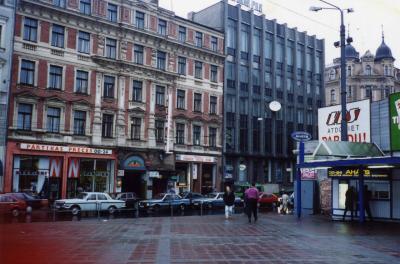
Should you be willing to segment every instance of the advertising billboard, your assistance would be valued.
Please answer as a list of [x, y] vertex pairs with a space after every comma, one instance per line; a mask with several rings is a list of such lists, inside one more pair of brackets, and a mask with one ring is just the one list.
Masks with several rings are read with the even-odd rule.
[[390, 95], [389, 100], [390, 125], [391, 145], [391, 151], [400, 151], [400, 93], [395, 93]]
[[[371, 142], [370, 121], [370, 100], [364, 100], [355, 102], [348, 103], [346, 107], [347, 111], [346, 120], [347, 118], [348, 132], [348, 142]], [[341, 125], [341, 105], [327, 107], [318, 109], [319, 141], [340, 141]]]

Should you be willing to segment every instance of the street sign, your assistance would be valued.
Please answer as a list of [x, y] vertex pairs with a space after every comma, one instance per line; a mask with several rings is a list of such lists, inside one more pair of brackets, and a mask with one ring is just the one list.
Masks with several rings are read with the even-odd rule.
[[311, 140], [312, 137], [310, 133], [302, 131], [296, 131], [291, 134], [292, 139], [294, 139], [296, 141], [301, 142], [305, 142]]

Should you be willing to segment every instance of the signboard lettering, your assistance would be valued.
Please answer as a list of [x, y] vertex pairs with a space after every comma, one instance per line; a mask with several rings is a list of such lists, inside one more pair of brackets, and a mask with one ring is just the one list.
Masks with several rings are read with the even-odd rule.
[[262, 13], [262, 4], [260, 2], [253, 0], [231, 0], [232, 2], [236, 4], [240, 4], [240, 5], [252, 10], [256, 11], [260, 13]]
[[316, 180], [317, 178], [317, 171], [316, 169], [308, 168], [304, 168], [302, 169], [301, 170], [301, 179], [304, 180]]
[[[351, 142], [371, 142], [370, 123], [370, 104], [369, 100], [364, 100], [346, 104], [347, 112], [346, 117], [348, 128], [348, 140]], [[336, 106], [327, 107], [318, 109], [318, 110], [319, 141], [341, 141], [341, 122], [342, 118], [340, 105], [334, 105]]]
[[391, 150], [394, 151], [400, 151], [400, 93], [395, 93], [390, 95], [389, 100], [390, 125], [391, 145]]
[[112, 154], [112, 150], [106, 149], [98, 149], [86, 147], [74, 146], [67, 146], [49, 145], [37, 144], [21, 143], [20, 145], [20, 149], [31, 150], [39, 151], [58, 152], [78, 153], [93, 154], [106, 155], [110, 155]]
[[354, 168], [341, 168], [337, 169], [328, 169], [328, 177], [349, 177], [347, 178], [359, 177], [361, 173], [362, 172], [363, 172], [364, 177], [368, 177], [383, 178], [388, 177], [388, 173], [384, 171], [380, 170], [363, 169], [362, 171], [358, 169]]

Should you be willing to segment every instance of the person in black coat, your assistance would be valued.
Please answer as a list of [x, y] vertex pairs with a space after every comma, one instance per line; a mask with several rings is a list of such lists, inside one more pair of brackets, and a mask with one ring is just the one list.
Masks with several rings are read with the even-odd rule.
[[349, 210], [351, 214], [351, 221], [353, 221], [354, 207], [354, 206], [356, 199], [356, 193], [353, 186], [350, 186], [346, 192], [345, 195], [345, 208], [343, 216], [343, 222], [345, 219], [346, 215]]
[[226, 189], [224, 193], [223, 198], [225, 205], [225, 215], [226, 219], [230, 219], [229, 218], [233, 213], [233, 208], [235, 200], [235, 196], [230, 187], [231, 186], [226, 186]]

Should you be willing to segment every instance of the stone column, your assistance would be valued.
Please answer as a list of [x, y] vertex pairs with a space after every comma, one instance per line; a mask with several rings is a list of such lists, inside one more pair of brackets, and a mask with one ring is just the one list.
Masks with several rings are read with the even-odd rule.
[[156, 101], [155, 103], [156, 93], [156, 88], [154, 84], [154, 83], [149, 82], [150, 88], [150, 101], [148, 102], [150, 107], [149, 115], [148, 120], [148, 147], [150, 148], [154, 148], [156, 147], [155, 128], [155, 107]]
[[125, 125], [126, 127], [125, 120], [125, 111], [124, 107], [125, 103], [125, 96], [126, 82], [126, 78], [123, 76], [119, 76], [118, 79], [118, 110], [116, 122], [116, 131], [117, 145], [119, 146], [123, 146], [126, 144]]
[[101, 109], [102, 89], [102, 82], [103, 78], [101, 73], [97, 72], [96, 75], [96, 86], [95, 103], [94, 114], [92, 132], [92, 144], [96, 145], [100, 145], [101, 144], [102, 134], [102, 118]]

